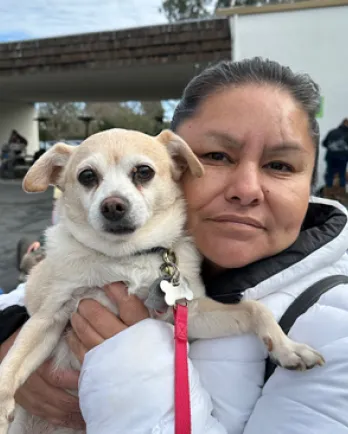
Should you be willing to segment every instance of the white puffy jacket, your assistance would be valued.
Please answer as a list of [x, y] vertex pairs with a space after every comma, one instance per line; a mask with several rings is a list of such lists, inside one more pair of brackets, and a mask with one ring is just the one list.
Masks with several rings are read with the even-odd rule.
[[[254, 336], [247, 336], [195, 341], [190, 348], [190, 378], [193, 433], [268, 434], [348, 434], [348, 285], [338, 285], [322, 296], [319, 301], [297, 320], [288, 335], [295, 340], [309, 344], [320, 351], [326, 359], [326, 366], [305, 372], [293, 372], [278, 368], [263, 388], [265, 349]], [[174, 351], [172, 326], [150, 319], [129, 328], [87, 353], [80, 378], [80, 404], [88, 429], [88, 434], [174, 433], [173, 392], [173, 367]], [[341, 274], [348, 275], [348, 233], [347, 214], [344, 208], [335, 202], [313, 199], [318, 204], [312, 204], [299, 239], [292, 247], [278, 256], [230, 274], [231, 286], [239, 285], [244, 292], [244, 299], [257, 299], [268, 306], [278, 320], [294, 299], [309, 286], [329, 275]], [[14, 294], [0, 297], [0, 309], [6, 305], [20, 302], [22, 295], [19, 289], [17, 301]], [[221, 291], [216, 298], [228, 300], [227, 283], [216, 282]]]

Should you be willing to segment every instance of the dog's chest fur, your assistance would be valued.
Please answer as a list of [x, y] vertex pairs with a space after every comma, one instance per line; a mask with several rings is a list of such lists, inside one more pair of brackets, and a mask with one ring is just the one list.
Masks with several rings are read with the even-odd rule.
[[[140, 251], [135, 254], [117, 258], [113, 258], [88, 248], [77, 242], [63, 226], [56, 226], [47, 231], [47, 256], [34, 270], [28, 281], [26, 291], [26, 306], [31, 315], [42, 309], [59, 319], [64, 318], [67, 324], [71, 315], [76, 310], [80, 301], [85, 298], [95, 299], [117, 315], [117, 310], [115, 306], [106, 295], [103, 289], [105, 285], [114, 282], [124, 282], [128, 288], [129, 293], [137, 295], [140, 299], [145, 300], [148, 295], [150, 286], [162, 275], [160, 269], [164, 261], [160, 252]], [[173, 246], [177, 257], [181, 276], [187, 280], [196, 298], [204, 296], [204, 288], [199, 276], [200, 258], [190, 238], [183, 237]], [[70, 351], [62, 338], [55, 352], [55, 357], [58, 367], [63, 368], [72, 367], [76, 369], [80, 367], [73, 356], [69, 357]]]

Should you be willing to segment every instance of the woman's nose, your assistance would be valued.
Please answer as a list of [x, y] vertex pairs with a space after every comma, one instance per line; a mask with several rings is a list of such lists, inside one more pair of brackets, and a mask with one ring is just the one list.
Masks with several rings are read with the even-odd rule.
[[249, 164], [242, 164], [235, 166], [229, 178], [228, 184], [225, 189], [225, 198], [229, 201], [238, 201], [243, 206], [256, 205], [262, 202], [264, 198], [263, 192], [261, 184], [261, 179], [257, 164], [247, 163]]

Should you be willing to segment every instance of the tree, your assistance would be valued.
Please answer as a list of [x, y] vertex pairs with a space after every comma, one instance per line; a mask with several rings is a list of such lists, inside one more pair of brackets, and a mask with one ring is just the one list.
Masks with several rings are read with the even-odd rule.
[[232, 6], [242, 6], [255, 5], [270, 4], [293, 3], [297, 1], [303, 1], [301, 0], [163, 0], [160, 10], [165, 15], [169, 22], [173, 22], [191, 19], [205, 18], [213, 14], [216, 9], [229, 7]]
[[86, 106], [86, 111], [91, 115], [95, 117], [95, 121], [91, 127], [91, 131], [95, 132], [112, 128], [121, 128], [138, 130], [151, 135], [157, 135], [162, 129], [166, 128], [170, 125], [164, 121], [164, 111], [160, 101], [148, 102], [106, 103], [88, 103]]
[[168, 128], [169, 124], [164, 121], [164, 110], [160, 101], [149, 102], [145, 102], [107, 103], [83, 103], [63, 102], [43, 103], [39, 105], [39, 111], [40, 117], [46, 118], [47, 122], [41, 122], [39, 126], [39, 134], [40, 140], [45, 141], [54, 140], [52, 141], [81, 139], [85, 139], [85, 127], [79, 116], [87, 114], [93, 117], [89, 130], [90, 134], [115, 127], [119, 128], [132, 129], [138, 130], [148, 134], [155, 135], [159, 133], [163, 128]]
[[47, 122], [45, 122], [45, 126], [41, 125], [39, 131], [40, 140], [53, 140], [76, 139], [83, 138], [84, 132], [84, 125], [77, 117], [83, 113], [83, 104], [81, 104], [70, 102], [66, 103], [60, 102], [54, 102], [50, 103], [43, 103], [39, 104], [39, 115], [47, 118]]
[[174, 22], [179, 21], [187, 19], [195, 19], [204, 18], [210, 15], [209, 10], [206, 8], [211, 4], [211, 0], [164, 0], [160, 9], [160, 11], [164, 13], [169, 22]]

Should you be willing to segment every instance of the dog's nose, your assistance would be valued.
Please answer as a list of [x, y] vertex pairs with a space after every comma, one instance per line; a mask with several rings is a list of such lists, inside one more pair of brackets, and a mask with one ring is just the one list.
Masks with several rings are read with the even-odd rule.
[[119, 197], [109, 197], [102, 202], [101, 207], [101, 212], [104, 217], [108, 220], [114, 222], [118, 221], [123, 218], [127, 211], [129, 207], [129, 203], [127, 199]]

